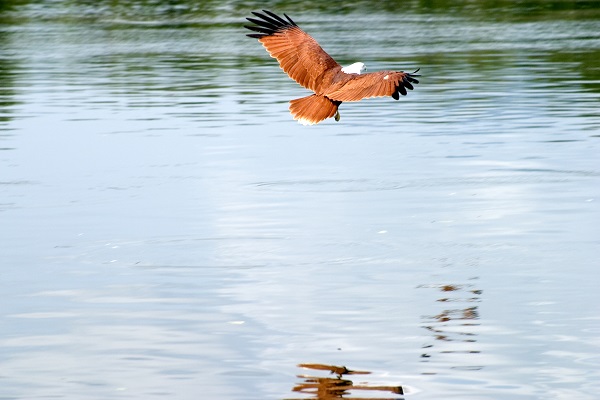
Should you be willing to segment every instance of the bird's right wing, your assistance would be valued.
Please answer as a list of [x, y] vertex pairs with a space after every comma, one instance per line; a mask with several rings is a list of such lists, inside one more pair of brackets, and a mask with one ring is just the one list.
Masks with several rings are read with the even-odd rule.
[[318, 93], [321, 86], [321, 77], [325, 71], [340, 66], [333, 58], [326, 53], [314, 39], [300, 28], [284, 13], [286, 20], [267, 10], [263, 10], [264, 14], [252, 12], [257, 18], [246, 18], [256, 25], [244, 27], [258, 33], [246, 35], [258, 39], [273, 58], [277, 59], [284, 72], [301, 85]]
[[407, 89], [413, 90], [413, 84], [417, 84], [420, 82], [416, 79], [418, 70], [412, 73], [400, 71], [381, 71], [364, 74], [349, 74], [347, 78], [336, 85], [332, 86], [322, 94], [335, 101], [342, 101], [346, 102], [353, 101], [358, 101], [365, 98], [391, 96], [398, 101], [400, 95], [407, 95]]

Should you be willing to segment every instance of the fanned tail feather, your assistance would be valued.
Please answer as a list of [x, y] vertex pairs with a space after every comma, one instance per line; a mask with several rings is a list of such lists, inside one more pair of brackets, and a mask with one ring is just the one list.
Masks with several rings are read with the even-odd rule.
[[334, 101], [324, 96], [315, 94], [301, 98], [292, 100], [291, 99], [289, 108], [293, 118], [303, 125], [312, 125], [320, 122], [335, 115], [341, 102], [339, 101]]

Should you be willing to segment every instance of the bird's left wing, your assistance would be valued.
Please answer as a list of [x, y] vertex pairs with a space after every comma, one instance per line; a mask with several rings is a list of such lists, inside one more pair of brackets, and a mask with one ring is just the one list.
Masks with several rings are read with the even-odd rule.
[[323, 72], [341, 66], [321, 48], [317, 41], [301, 29], [284, 13], [285, 19], [267, 10], [263, 10], [264, 14], [252, 12], [257, 18], [247, 18], [247, 20], [255, 24], [246, 28], [259, 33], [246, 35], [258, 39], [273, 58], [277, 59], [282, 69], [293, 79], [301, 85], [316, 92], [320, 91]]
[[354, 74], [336, 84], [332, 85], [329, 90], [323, 93], [329, 98], [336, 101], [343, 101], [347, 102], [354, 101], [358, 101], [365, 98], [376, 97], [391, 96], [398, 101], [400, 95], [407, 95], [407, 89], [412, 90], [414, 85], [420, 82], [416, 79], [418, 70], [410, 73], [399, 71], [381, 71], [364, 74]]

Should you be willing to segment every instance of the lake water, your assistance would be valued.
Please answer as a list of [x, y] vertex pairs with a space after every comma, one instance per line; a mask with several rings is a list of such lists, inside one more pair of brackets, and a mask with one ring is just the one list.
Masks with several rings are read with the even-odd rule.
[[[285, 76], [256, 40], [245, 37], [244, 19], [264, 3], [228, 1], [21, 1], [0, 2], [0, 399], [265, 399], [338, 398], [314, 387], [326, 385], [324, 378], [349, 386], [350, 396], [393, 399], [597, 399], [600, 388], [600, 8], [594, 1], [468, 2], [280, 2], [271, 10], [288, 14], [342, 64], [364, 61], [369, 70], [421, 68], [421, 83], [398, 102], [388, 97], [341, 105], [341, 119], [306, 128], [291, 119], [287, 102], [309, 93]], [[370, 373], [329, 375], [326, 364]]]

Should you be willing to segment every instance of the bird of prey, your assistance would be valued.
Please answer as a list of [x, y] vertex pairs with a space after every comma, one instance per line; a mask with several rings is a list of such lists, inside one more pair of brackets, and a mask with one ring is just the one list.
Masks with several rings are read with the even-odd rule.
[[398, 101], [400, 95], [407, 95], [407, 89], [412, 90], [414, 84], [420, 83], [416, 78], [418, 69], [412, 73], [388, 70], [369, 73], [363, 73], [366, 69], [365, 64], [359, 62], [343, 67], [321, 48], [317, 41], [304, 31], [288, 16], [284, 14], [285, 19], [268, 10], [262, 10], [264, 13], [252, 12], [256, 18], [245, 18], [255, 25], [246, 25], [245, 28], [258, 33], [247, 34], [252, 38], [256, 38], [266, 49], [269, 54], [278, 61], [281, 68], [294, 80], [304, 87], [315, 92], [311, 95], [290, 101], [289, 109], [294, 119], [305, 125], [313, 125], [333, 116], [339, 122], [340, 116], [338, 108], [344, 102], [359, 101], [365, 98], [390, 96]]

